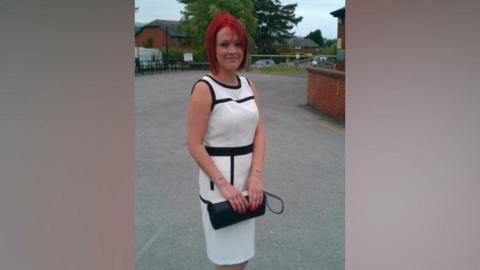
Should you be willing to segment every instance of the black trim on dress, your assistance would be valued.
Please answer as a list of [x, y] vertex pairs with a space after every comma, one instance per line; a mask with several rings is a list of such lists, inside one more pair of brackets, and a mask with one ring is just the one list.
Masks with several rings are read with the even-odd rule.
[[233, 187], [234, 183], [234, 156], [232, 156], [234, 155], [230, 156], [230, 182]]
[[254, 99], [254, 96], [250, 96], [242, 99], [236, 100], [231, 99], [233, 98], [228, 98], [220, 99], [216, 100], [215, 103], [216, 104], [232, 101], [239, 103], [241, 103], [249, 100]]
[[206, 149], [210, 156], [232, 156], [243, 155], [248, 154], [253, 152], [254, 145], [252, 144], [244, 146], [238, 147], [215, 147], [205, 146]]
[[236, 100], [236, 102], [241, 103], [255, 98], [253, 95], [239, 100]]
[[240, 78], [237, 74], [236, 76], [238, 83], [238, 85], [234, 86], [224, 84], [218, 81], [214, 78], [211, 76], [207, 74], [208, 75], [204, 75], [206, 76], [213, 80], [216, 83], [223, 87], [233, 89], [240, 89], [242, 85], [241, 82]]
[[249, 86], [251, 87], [251, 83], [249, 79], [245, 77], [246, 80]]
[[[248, 154], [253, 152], [254, 145], [252, 142], [252, 144], [244, 146], [238, 147], [215, 147], [205, 146], [206, 151], [207, 151], [210, 156], [230, 156], [230, 182], [233, 187], [234, 183], [234, 156], [243, 155]], [[210, 181], [210, 190], [214, 191], [214, 185], [213, 181]]]

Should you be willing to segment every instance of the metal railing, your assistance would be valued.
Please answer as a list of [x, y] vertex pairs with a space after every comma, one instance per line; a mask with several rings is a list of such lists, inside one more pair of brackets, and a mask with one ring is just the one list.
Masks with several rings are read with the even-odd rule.
[[[311, 66], [334, 67], [336, 59], [336, 55], [308, 55], [310, 56], [293, 54], [277, 55], [267, 55], [253, 54], [248, 56], [247, 67], [250, 68], [255, 67], [258, 62], [262, 63], [263, 62], [258, 60], [273, 60], [274, 64], [272, 65], [285, 66]], [[324, 59], [321, 61], [317, 61], [317, 63], [313, 64], [314, 57]]]
[[143, 60], [141, 61], [137, 59], [135, 61], [135, 75], [140, 75], [150, 74], [168, 71], [173, 71], [190, 69], [190, 63], [188, 62], [171, 60], [169, 61], [163, 61]]

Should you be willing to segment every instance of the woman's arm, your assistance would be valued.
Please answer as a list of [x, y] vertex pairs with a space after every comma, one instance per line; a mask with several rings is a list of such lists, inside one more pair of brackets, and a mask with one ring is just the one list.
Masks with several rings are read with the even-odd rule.
[[254, 210], [261, 204], [263, 197], [263, 181], [262, 179], [265, 150], [265, 143], [264, 136], [263, 121], [260, 113], [260, 109], [258, 97], [255, 85], [249, 80], [252, 91], [255, 97], [255, 101], [259, 112], [259, 118], [256, 129], [254, 139], [254, 147], [252, 159], [252, 163], [250, 175], [248, 181], [248, 191], [250, 200], [249, 205], [250, 210]]
[[188, 108], [187, 117], [187, 141], [188, 149], [192, 157], [203, 171], [207, 174], [220, 191], [226, 200], [230, 202], [234, 210], [240, 213], [245, 213], [248, 202], [246, 200], [237, 189], [228, 182], [217, 167], [207, 152], [203, 144], [203, 138], [208, 125], [208, 123], [212, 102], [208, 85], [204, 82], [198, 82], [194, 87]]

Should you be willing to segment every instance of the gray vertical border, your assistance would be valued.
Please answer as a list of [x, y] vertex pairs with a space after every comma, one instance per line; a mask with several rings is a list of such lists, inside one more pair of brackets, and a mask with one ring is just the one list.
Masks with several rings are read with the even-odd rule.
[[0, 269], [23, 269], [54, 270], [58, 269], [101, 270], [134, 270], [134, 115], [133, 50], [134, 38], [134, 1], [55, 0], [29, 1], [6, 0], [0, 3], [0, 25], [2, 36], [0, 50]]
[[347, 41], [346, 92], [346, 270], [388, 270], [422, 269], [449, 270], [453, 269], [472, 270], [480, 269], [480, 180], [480, 123], [479, 58], [480, 38], [478, 34], [480, 2], [467, 0], [459, 1], [401, 1], [368, 0], [364, 1], [347, 1]]

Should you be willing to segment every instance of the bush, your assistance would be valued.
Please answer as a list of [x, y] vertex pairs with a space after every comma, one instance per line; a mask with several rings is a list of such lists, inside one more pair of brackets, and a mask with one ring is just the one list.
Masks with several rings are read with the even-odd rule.
[[160, 49], [161, 53], [162, 53], [162, 57], [164, 61], [169, 60], [179, 61], [183, 61], [183, 50], [175, 48], [169, 48], [168, 53], [168, 55], [165, 49]]
[[259, 48], [257, 53], [261, 54], [265, 54], [272, 55], [278, 54], [277, 50], [273, 47], [269, 46], [271, 47], [267, 47]]
[[184, 53], [192, 53], [193, 55], [193, 61], [196, 62], [207, 62], [207, 58], [204, 49], [197, 50], [193, 49], [185, 48], [169, 48], [168, 53], [167, 55], [165, 48], [160, 49], [162, 56], [164, 60], [168, 59], [176, 61], [184, 61]]
[[324, 46], [319, 49], [318, 53], [324, 55], [336, 55], [336, 44], [333, 44], [329, 46]]
[[193, 58], [194, 62], [207, 62], [207, 56], [205, 50], [205, 49], [201, 48], [203, 49], [195, 50], [193, 52]]

